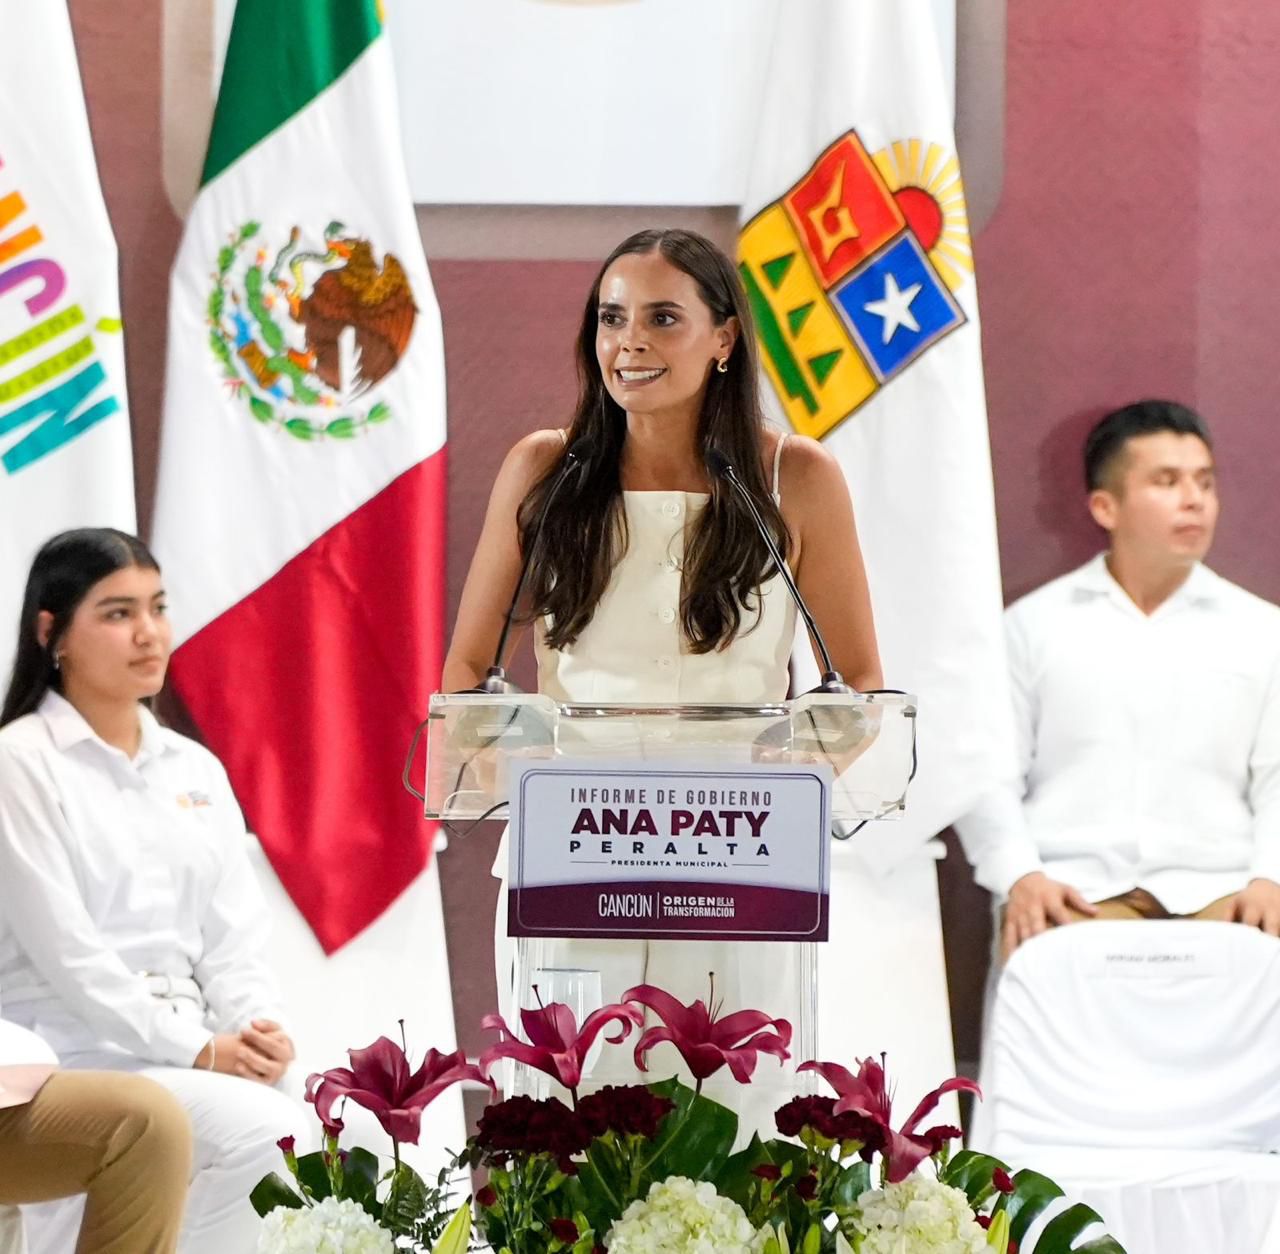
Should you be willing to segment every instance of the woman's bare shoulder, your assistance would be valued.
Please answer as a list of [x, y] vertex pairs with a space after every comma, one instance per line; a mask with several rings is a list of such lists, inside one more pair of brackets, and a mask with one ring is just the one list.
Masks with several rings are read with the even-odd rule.
[[547, 472], [562, 454], [565, 446], [564, 433], [559, 429], [552, 428], [534, 431], [523, 437], [508, 452], [499, 475], [499, 483], [505, 483], [511, 490], [520, 489], [522, 495]]
[[790, 484], [799, 490], [831, 481], [832, 476], [843, 477], [839, 464], [832, 454], [816, 439], [790, 431], [785, 437], [780, 463], [781, 486], [784, 493]]

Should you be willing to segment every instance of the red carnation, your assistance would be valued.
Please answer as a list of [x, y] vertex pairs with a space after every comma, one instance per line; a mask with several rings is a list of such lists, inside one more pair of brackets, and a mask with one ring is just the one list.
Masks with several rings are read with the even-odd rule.
[[549, 1228], [552, 1236], [564, 1244], [571, 1245], [578, 1241], [579, 1231], [577, 1226], [572, 1220], [565, 1218], [554, 1218], [549, 1221]]
[[515, 1155], [546, 1153], [555, 1158], [562, 1168], [572, 1174], [570, 1156], [586, 1148], [591, 1139], [578, 1115], [558, 1099], [550, 1098], [538, 1101], [526, 1096], [516, 1096], [486, 1108], [480, 1119], [473, 1142], [479, 1151], [477, 1160], [491, 1166], [503, 1166]]
[[663, 1118], [675, 1108], [675, 1103], [669, 1099], [657, 1096], [643, 1085], [607, 1086], [579, 1100], [576, 1113], [592, 1138], [602, 1137], [611, 1131], [620, 1136], [634, 1135], [652, 1138]]

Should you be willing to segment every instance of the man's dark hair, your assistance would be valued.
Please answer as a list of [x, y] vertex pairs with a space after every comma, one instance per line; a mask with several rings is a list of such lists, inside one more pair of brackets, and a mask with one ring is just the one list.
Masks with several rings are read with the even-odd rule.
[[1086, 440], [1084, 448], [1084, 467], [1087, 490], [1092, 491], [1105, 487], [1108, 473], [1130, 439], [1166, 431], [1181, 435], [1194, 435], [1212, 450], [1212, 442], [1207, 426], [1201, 416], [1188, 407], [1172, 401], [1149, 399], [1133, 403], [1109, 413], [1094, 426]]

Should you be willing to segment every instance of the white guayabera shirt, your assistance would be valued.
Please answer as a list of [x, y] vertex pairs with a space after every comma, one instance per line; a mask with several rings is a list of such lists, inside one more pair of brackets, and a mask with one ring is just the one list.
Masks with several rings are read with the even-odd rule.
[[1097, 901], [1142, 886], [1174, 914], [1191, 913], [1261, 877], [1280, 882], [1280, 610], [1198, 564], [1178, 591], [1149, 616], [1142, 613], [1115, 581], [1101, 556], [1016, 602], [1005, 615], [1019, 750], [1005, 786], [988, 795], [957, 827], [980, 883], [1003, 897], [1022, 875], [1039, 869]]
[[214, 1031], [237, 1031], [255, 1017], [280, 1019], [276, 989], [263, 960], [268, 935], [265, 905], [247, 858], [245, 825], [220, 763], [202, 746], [159, 725], [143, 708], [141, 746], [133, 758], [100, 740], [69, 702], [50, 692], [37, 711], [0, 729], [0, 984], [6, 1018], [38, 1033], [69, 1065], [143, 1066], [157, 1063], [189, 1067]]

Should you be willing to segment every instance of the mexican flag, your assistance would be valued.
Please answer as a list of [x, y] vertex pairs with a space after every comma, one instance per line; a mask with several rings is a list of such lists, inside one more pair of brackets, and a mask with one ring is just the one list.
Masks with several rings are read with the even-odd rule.
[[932, 5], [920, 0], [799, 0], [781, 7], [739, 236], [740, 269], [755, 316], [761, 356], [779, 415], [795, 430], [820, 440], [841, 463], [851, 490], [871, 589], [886, 684], [919, 696], [919, 769], [900, 822], [870, 825], [858, 838], [864, 859], [877, 870], [890, 869], [965, 812], [999, 777], [1011, 754], [1010, 702], [1002, 632], [1002, 601], [974, 266], [952, 120]]
[[117, 252], [99, 183], [66, 0], [44, 0], [40, 3], [7, 5], [0, 21], [0, 496], [5, 524], [0, 539], [0, 667], [5, 673], [30, 562], [39, 546], [55, 532], [78, 526], [113, 526], [133, 532], [135, 525], [134, 482], [117, 277]]
[[154, 537], [170, 596], [177, 643], [171, 679], [211, 749], [219, 756], [275, 870], [327, 953], [343, 945], [378, 917], [425, 867], [432, 835], [399, 781], [406, 748], [438, 679], [442, 657], [445, 562], [445, 393], [440, 322], [404, 171], [389, 50], [376, 0], [238, 0], [199, 195], [190, 215], [172, 279], [166, 397]]

